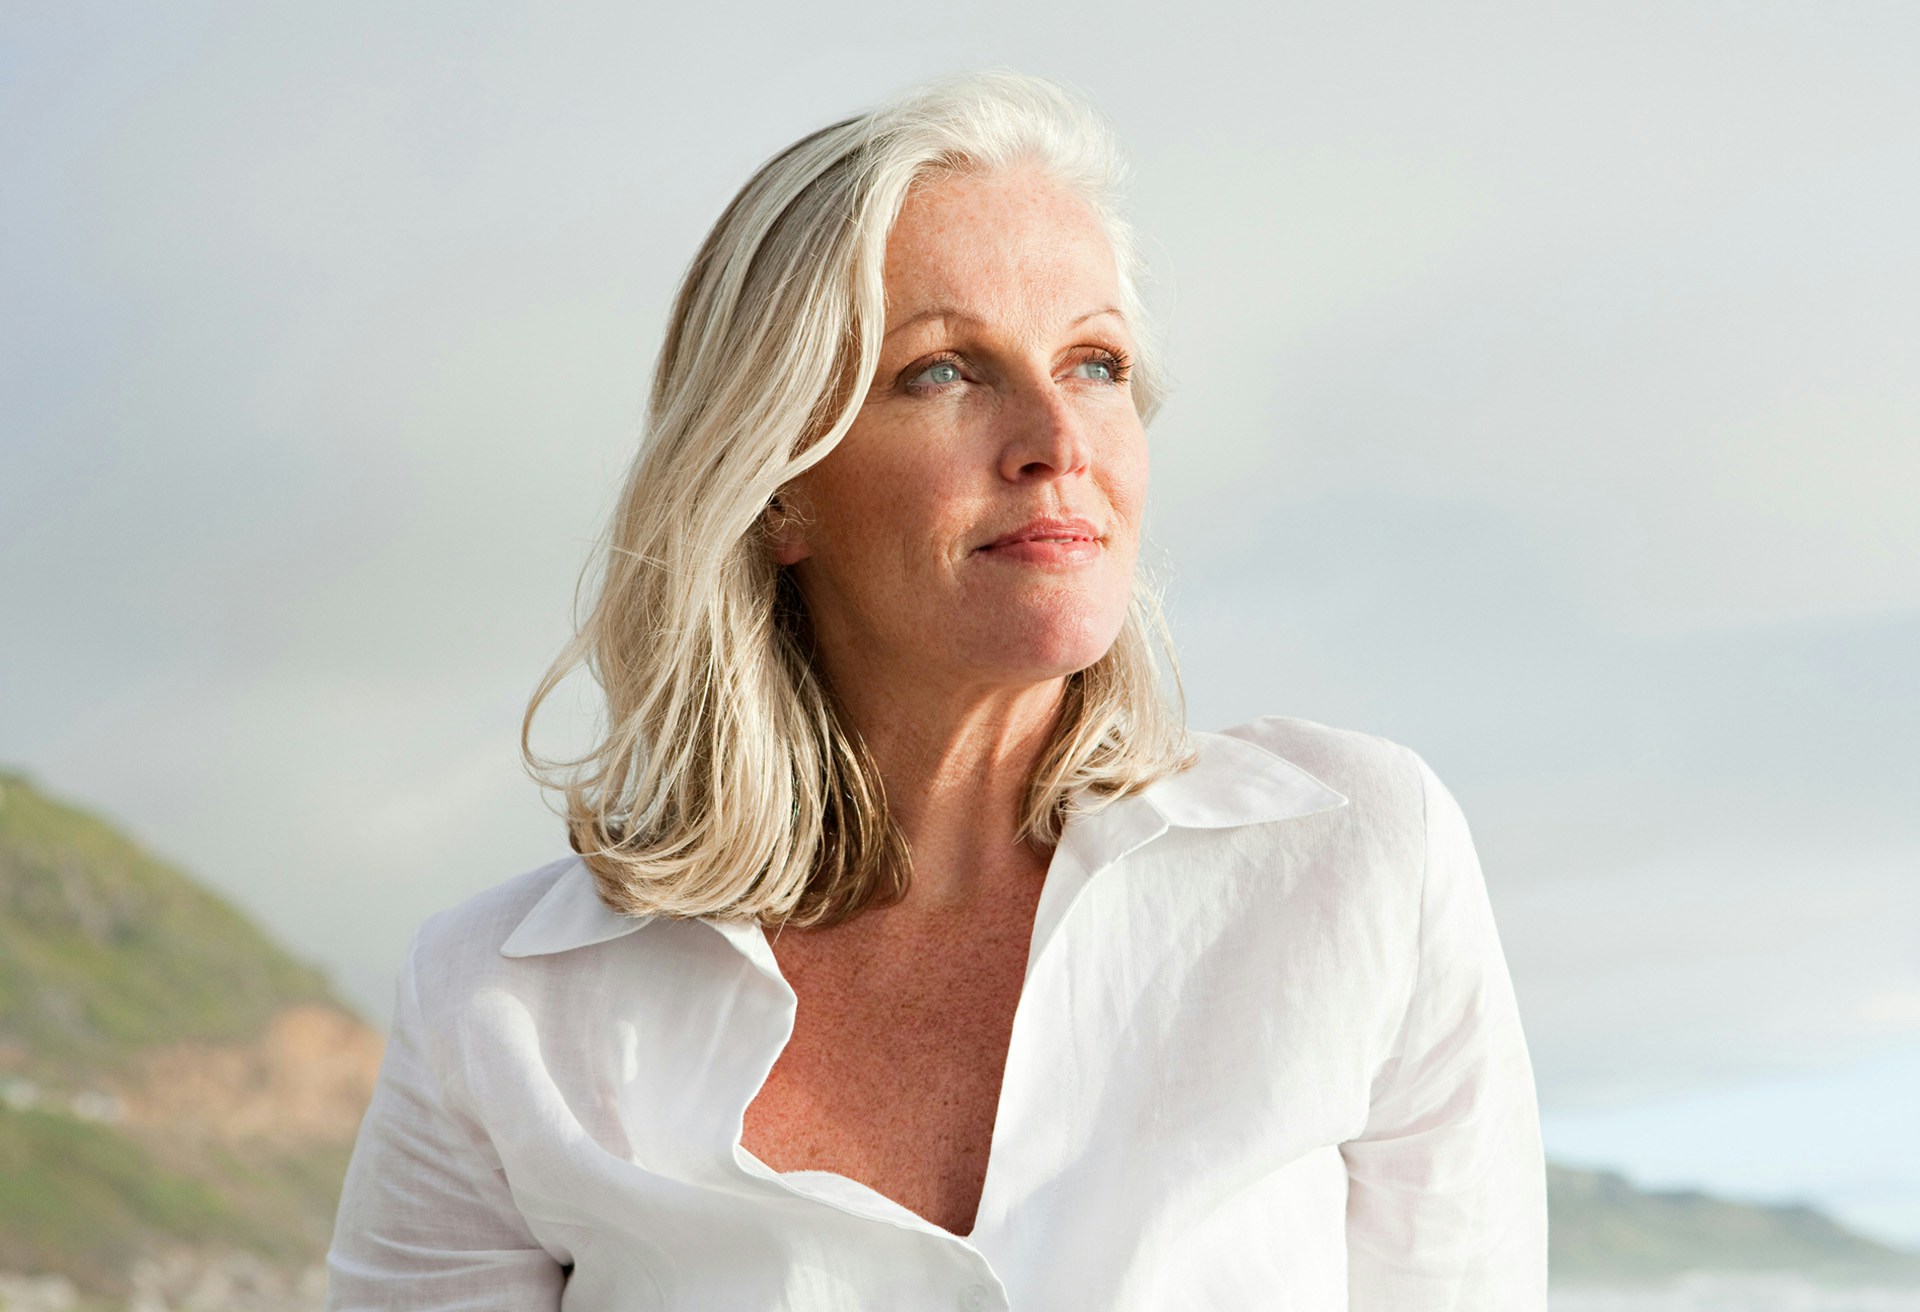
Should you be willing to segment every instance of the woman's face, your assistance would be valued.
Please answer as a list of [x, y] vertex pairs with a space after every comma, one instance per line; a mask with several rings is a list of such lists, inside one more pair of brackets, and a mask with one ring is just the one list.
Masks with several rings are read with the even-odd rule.
[[1110, 649], [1127, 615], [1148, 473], [1146, 440], [1127, 378], [1135, 342], [1122, 315], [1115, 257], [1095, 214], [1080, 197], [1033, 171], [935, 179], [912, 191], [890, 236], [884, 268], [887, 318], [878, 371], [852, 428], [831, 454], [784, 489], [780, 501], [798, 515], [775, 533], [775, 558], [794, 571], [829, 668], [853, 677], [890, 672], [946, 681], [946, 687], [1033, 683], [1086, 668]]

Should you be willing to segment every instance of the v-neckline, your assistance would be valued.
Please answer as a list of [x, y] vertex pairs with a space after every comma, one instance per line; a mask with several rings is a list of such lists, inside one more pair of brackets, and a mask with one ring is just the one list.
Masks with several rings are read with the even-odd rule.
[[981, 1232], [998, 1182], [1007, 1172], [1008, 1091], [1021, 1059], [1022, 1034], [1033, 1027], [1021, 1019], [1029, 1012], [1034, 973], [1049, 943], [1057, 937], [1067, 910], [1086, 883], [1090, 873], [1068, 839], [1069, 825], [1049, 857], [1036, 903], [1020, 991], [1014, 1008], [989, 1137], [986, 1162], [971, 1229], [963, 1235], [947, 1229], [873, 1186], [844, 1173], [816, 1168], [777, 1171], [744, 1145], [745, 1114], [759, 1096], [792, 1038], [799, 999], [781, 968], [764, 928], [756, 923], [716, 924], [783, 993], [787, 1009], [776, 1047], [739, 1108], [734, 1127], [732, 1150], [736, 1166], [800, 1194], [856, 1215], [938, 1233], [970, 1246]]

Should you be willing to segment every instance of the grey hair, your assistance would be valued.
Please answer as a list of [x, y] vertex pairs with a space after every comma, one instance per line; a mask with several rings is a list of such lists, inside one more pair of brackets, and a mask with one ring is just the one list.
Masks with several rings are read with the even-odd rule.
[[[887, 237], [911, 187], [940, 174], [1036, 167], [1088, 200], [1110, 237], [1136, 346], [1131, 395], [1144, 423], [1165, 394], [1154, 335], [1140, 296], [1141, 255], [1120, 206], [1127, 167], [1107, 119], [1077, 94], [1043, 79], [998, 70], [937, 80], [800, 139], [765, 163], [730, 202], [693, 259], [678, 292], [652, 384], [645, 432], [596, 555], [591, 604], [576, 634], [537, 686], [522, 724], [522, 754], [533, 777], [562, 796], [568, 831], [607, 905], [620, 912], [829, 925], [904, 897], [912, 863], [872, 761], [810, 659], [806, 612], [790, 574], [770, 557], [766, 514], [783, 485], [827, 456], [851, 427], [877, 365], [886, 311], [882, 275]], [[1113, 646], [1094, 664], [1067, 677], [1061, 713], [1025, 794], [1019, 840], [1052, 846], [1071, 815], [1091, 812], [1193, 763], [1178, 669], [1156, 588], [1137, 572], [1126, 621]], [[583, 756], [548, 761], [531, 750], [531, 722], [558, 683], [584, 665], [605, 695], [604, 735]]]

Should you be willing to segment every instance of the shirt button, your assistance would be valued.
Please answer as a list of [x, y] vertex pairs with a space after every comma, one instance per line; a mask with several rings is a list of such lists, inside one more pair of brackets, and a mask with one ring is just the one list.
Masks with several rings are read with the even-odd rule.
[[983, 1312], [991, 1305], [991, 1292], [985, 1285], [969, 1285], [961, 1291], [958, 1302], [961, 1312]]

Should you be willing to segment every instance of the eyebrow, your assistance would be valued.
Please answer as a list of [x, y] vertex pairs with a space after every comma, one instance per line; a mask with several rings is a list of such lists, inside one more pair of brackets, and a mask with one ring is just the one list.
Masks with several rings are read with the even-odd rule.
[[[896, 334], [920, 323], [932, 320], [954, 320], [977, 324], [984, 322], [979, 317], [954, 307], [936, 306], [919, 312], [903, 320], [885, 332], [883, 340], [889, 339]], [[1124, 313], [1117, 306], [1104, 306], [1081, 315], [1066, 326], [1069, 331], [1094, 318], [1109, 314], [1126, 321]]]

